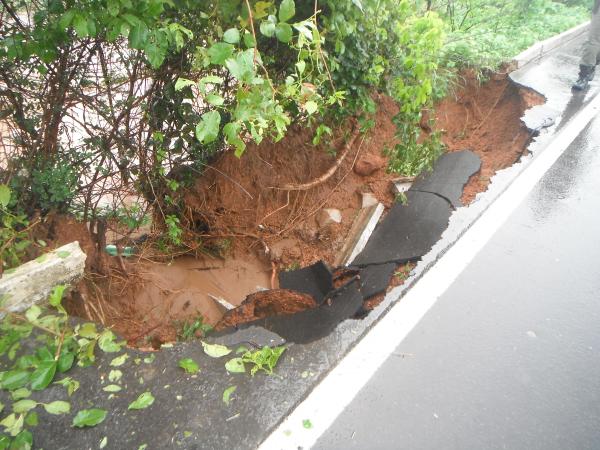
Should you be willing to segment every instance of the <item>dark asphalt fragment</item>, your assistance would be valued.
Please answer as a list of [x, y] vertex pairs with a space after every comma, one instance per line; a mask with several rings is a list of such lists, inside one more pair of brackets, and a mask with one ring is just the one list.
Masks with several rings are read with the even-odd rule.
[[283, 271], [279, 273], [279, 283], [281, 289], [287, 289], [311, 295], [318, 304], [322, 304], [328, 294], [333, 288], [333, 275], [331, 270], [322, 260], [312, 265], [301, 269], [289, 271]]
[[296, 314], [270, 317], [253, 322], [252, 324], [261, 326], [281, 336], [289, 342], [304, 344], [320, 339], [328, 335], [343, 321], [355, 316], [362, 309], [363, 297], [359, 290], [358, 281], [348, 285], [331, 296], [328, 301], [317, 308], [300, 312]]
[[387, 263], [389, 264], [371, 265], [360, 270], [360, 289], [364, 300], [367, 300], [381, 293], [385, 292], [396, 269], [397, 265], [396, 263]]
[[435, 163], [432, 172], [423, 172], [416, 178], [409, 191], [414, 191], [434, 193], [448, 200], [454, 208], [462, 206], [461, 199], [464, 187], [468, 182], [470, 177], [479, 171], [481, 166], [481, 161], [478, 155], [469, 150], [446, 153], [440, 156]]
[[447, 226], [451, 212], [449, 203], [441, 197], [434, 194], [412, 191], [407, 191], [406, 196], [407, 201], [405, 205], [396, 203], [374, 231], [365, 248], [356, 258], [353, 262], [353, 266], [364, 267], [375, 264], [402, 263], [416, 260], [426, 254], [439, 239]]

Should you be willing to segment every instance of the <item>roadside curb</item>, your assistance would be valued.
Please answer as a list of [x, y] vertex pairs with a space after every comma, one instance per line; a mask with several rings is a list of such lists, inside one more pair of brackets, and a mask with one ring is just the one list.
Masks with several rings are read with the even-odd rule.
[[558, 47], [578, 37], [587, 31], [589, 27], [590, 21], [587, 21], [558, 35], [554, 36], [543, 41], [540, 41], [513, 58], [513, 62], [517, 70], [539, 59]]

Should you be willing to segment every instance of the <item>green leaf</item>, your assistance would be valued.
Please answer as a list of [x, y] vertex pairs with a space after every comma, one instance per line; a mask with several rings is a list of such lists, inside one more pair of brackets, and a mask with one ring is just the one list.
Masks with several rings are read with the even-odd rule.
[[306, 429], [311, 429], [313, 427], [312, 422], [308, 419], [306, 419], [302, 421], [303, 427]]
[[189, 358], [184, 358], [179, 361], [179, 367], [183, 369], [188, 373], [191, 374], [195, 374], [199, 371], [199, 367], [198, 365], [193, 359]]
[[80, 384], [77, 380], [73, 380], [71, 377], [67, 377], [63, 379], [55, 382], [54, 384], [58, 384], [63, 386], [67, 388], [67, 392], [70, 397], [74, 392], [78, 390], [80, 386]]
[[153, 404], [155, 399], [150, 391], [148, 391], [143, 393], [133, 402], [128, 406], [128, 410], [137, 410], [144, 409], [148, 407]]
[[50, 403], [43, 405], [46, 412], [50, 414], [57, 415], [65, 414], [70, 412], [70, 403], [63, 401], [55, 401]]
[[8, 436], [1, 434], [0, 435], [0, 450], [5, 450], [9, 448], [11, 441], [11, 440]]
[[237, 388], [237, 386], [229, 386], [223, 393], [222, 399], [223, 397], [223, 401], [228, 407], [230, 403], [230, 398]]
[[295, 16], [295, 4], [294, 0], [282, 0], [279, 10], [279, 20], [282, 22], [286, 22], [290, 19]]
[[275, 33], [278, 40], [284, 43], [289, 43], [292, 39], [293, 35], [293, 31], [291, 26], [289, 24], [285, 23], [279, 23], [276, 28], [276, 29]]
[[57, 361], [47, 361], [39, 364], [38, 368], [35, 370], [31, 376], [31, 389], [35, 391], [36, 390], [42, 390], [46, 388], [52, 381], [55, 375], [57, 367]]
[[110, 362], [110, 366], [117, 367], [122, 366], [126, 361], [129, 357], [130, 356], [126, 353], [115, 358]]
[[224, 103], [224, 99], [221, 95], [213, 94], [211, 93], [206, 96], [206, 102], [214, 106], [222, 106]]
[[72, 254], [68, 251], [57, 251], [56, 254], [60, 259], [64, 259], [70, 256]]
[[10, 188], [6, 185], [4, 184], [0, 184], [0, 206], [4, 208], [6, 208], [8, 205], [10, 201], [11, 196], [11, 192]]
[[107, 0], [107, 9], [109, 14], [114, 17], [118, 16], [118, 15], [120, 11], [120, 4], [119, 0]]
[[245, 366], [242, 360], [242, 358], [234, 358], [230, 360], [225, 364], [225, 366], [226, 370], [231, 373], [245, 373]]
[[296, 67], [298, 71], [299, 74], [302, 75], [305, 69], [306, 65], [305, 61], [303, 60], [296, 62]]
[[17, 435], [11, 444], [10, 450], [30, 450], [33, 445], [33, 437], [31, 433], [27, 430], [23, 430]]
[[15, 402], [12, 406], [13, 410], [16, 414], [20, 414], [25, 413], [34, 408], [37, 406], [37, 402], [33, 400], [29, 399], [26, 399]]
[[134, 49], [142, 50], [145, 46], [148, 39], [148, 29], [145, 24], [140, 22], [133, 26], [129, 34], [129, 46]]
[[68, 352], [61, 354], [58, 361], [57, 370], [61, 373], [63, 373], [71, 369], [75, 359], [75, 354], [71, 352]]
[[144, 363], [149, 364], [153, 363], [156, 357], [155, 354], [152, 354], [147, 357], [146, 356], [143, 360]]
[[72, 25], [78, 37], [82, 38], [90, 35], [90, 30], [88, 27], [88, 18], [80, 14], [76, 14], [72, 21]]
[[153, 42], [147, 42], [144, 47], [144, 51], [148, 60], [153, 68], [159, 68], [162, 64], [166, 56], [166, 47], [158, 45]]
[[107, 411], [100, 409], [88, 409], [79, 411], [73, 419], [72, 426], [77, 427], [91, 427], [97, 425], [105, 420], [107, 415]]
[[121, 386], [114, 384], [110, 384], [103, 388], [103, 391], [113, 393], [118, 392], [122, 390]]
[[178, 78], [178, 79], [175, 84], [175, 89], [176, 91], [180, 91], [186, 87], [191, 86], [197, 84], [193, 81], [188, 79], [182, 78]]
[[119, 381], [121, 379], [122, 375], [122, 371], [117, 369], [118, 370], [111, 370], [109, 373], [108, 377], [109, 381], [114, 383]]
[[211, 344], [201, 341], [205, 354], [213, 358], [219, 358], [227, 355], [231, 353], [231, 349], [230, 349], [225, 346], [217, 344]]
[[99, 449], [104, 449], [106, 446], [108, 442], [108, 440], [107, 436], [104, 436], [100, 442], [99, 445]]
[[246, 47], [248, 48], [252, 48], [256, 47], [256, 42], [253, 35], [250, 33], [246, 31], [243, 36], [243, 40]]
[[223, 40], [228, 43], [232, 44], [236, 44], [239, 43], [240, 39], [240, 34], [239, 30], [235, 28], [231, 28], [226, 31], [223, 36]]
[[39, 422], [37, 413], [34, 411], [30, 411], [25, 418], [25, 424], [31, 427], [33, 427], [37, 426]]
[[268, 20], [261, 22], [260, 27], [260, 33], [269, 38], [273, 37], [275, 34], [277, 22], [277, 19], [273, 16], [269, 16]]
[[[50, 305], [58, 309], [61, 304], [62, 299], [65, 289], [66, 291], [67, 286], [65, 285], [58, 285], [53, 288], [53, 289], [50, 295], [49, 300]], [[47, 255], [42, 255], [45, 256]]]
[[28, 397], [31, 395], [31, 391], [26, 388], [19, 388], [11, 393], [11, 397], [13, 401], [15, 401], [23, 399]]
[[96, 324], [88, 322], [89, 323], [84, 323], [79, 329], [79, 336], [83, 337], [87, 339], [96, 339], [98, 336], [98, 330], [96, 330]]
[[100, 335], [98, 341], [98, 345], [103, 352], [108, 353], [114, 353], [120, 351], [122, 348], [122, 344], [115, 342], [116, 336], [111, 330], [105, 329]]
[[208, 48], [208, 55], [210, 58], [210, 62], [215, 65], [221, 65], [225, 63], [225, 61], [233, 55], [234, 47], [233, 45], [226, 43], [217, 43]]
[[5, 426], [5, 432], [9, 434], [13, 437], [20, 433], [23, 427], [24, 419], [24, 415], [22, 414], [17, 417], [15, 413], [14, 412], [0, 421], [0, 425]]
[[63, 29], [64, 29], [70, 26], [72, 22], [76, 12], [74, 9], [69, 9], [62, 15], [59, 21], [59, 26]]
[[308, 114], [311, 115], [315, 113], [318, 109], [318, 105], [316, 102], [312, 101], [309, 101], [305, 103], [304, 107]]
[[28, 321], [33, 322], [34, 322], [38, 319], [42, 312], [41, 308], [36, 305], [33, 305], [26, 311], [25, 315]]
[[24, 386], [29, 382], [31, 374], [25, 370], [13, 370], [4, 373], [0, 385], [1, 389], [5, 389], [10, 391], [15, 390]]
[[232, 58], [227, 59], [225, 62], [227, 68], [233, 77], [240, 81], [249, 83], [253, 80], [255, 73], [254, 60], [255, 54], [253, 49], [247, 49], [247, 50], [239, 52]]
[[196, 126], [196, 137], [201, 143], [208, 144], [215, 141], [218, 137], [221, 120], [221, 114], [217, 111], [209, 111], [201, 116], [201, 120]]

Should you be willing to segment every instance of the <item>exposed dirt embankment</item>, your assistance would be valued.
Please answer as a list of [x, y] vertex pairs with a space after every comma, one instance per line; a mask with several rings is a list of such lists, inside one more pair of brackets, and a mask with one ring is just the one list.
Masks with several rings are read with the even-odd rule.
[[473, 201], [476, 194], [486, 190], [492, 176], [499, 170], [509, 167], [519, 160], [527, 148], [532, 136], [520, 120], [524, 112], [531, 107], [544, 103], [543, 97], [536, 93], [516, 86], [509, 82], [507, 75], [496, 75], [481, 85], [472, 73], [466, 73], [459, 80], [459, 88], [436, 106], [435, 115], [436, 123], [435, 128], [443, 133], [443, 141], [449, 151], [469, 149], [477, 153], [483, 162], [480, 174], [474, 177], [464, 190], [463, 203], [467, 204]]
[[[196, 228], [210, 255], [178, 258], [167, 264], [151, 262], [143, 257], [112, 263], [112, 274], [109, 278], [89, 276], [71, 302], [71, 311], [112, 326], [133, 344], [145, 346], [175, 339], [182, 323], [202, 316], [205, 323], [216, 324], [223, 314], [212, 299], [218, 297], [234, 305], [242, 304], [247, 295], [265, 288], [277, 289], [277, 271], [306, 266], [321, 259], [332, 265], [362, 204], [362, 193], [370, 192], [388, 208], [394, 200], [390, 182], [397, 176], [386, 173], [387, 161], [383, 151], [396, 145], [393, 118], [399, 109], [390, 98], [378, 96], [379, 111], [374, 118], [375, 128], [357, 138], [347, 150], [345, 146], [353, 134], [353, 123], [334, 131], [334, 138], [329, 142], [316, 146], [312, 144], [313, 130], [294, 126], [280, 143], [265, 142], [259, 146], [251, 145], [240, 160], [231, 152], [225, 153], [182, 195], [187, 211], [184, 225]], [[471, 179], [465, 190], [463, 201], [469, 204], [477, 193], [485, 190], [492, 175], [498, 170], [511, 166], [525, 152], [531, 136], [519, 119], [526, 109], [544, 101], [536, 95], [519, 89], [509, 83], [506, 76], [499, 76], [480, 86], [473, 76], [466, 74], [456, 92], [437, 105], [435, 129], [442, 133], [442, 140], [451, 152], [470, 148], [482, 158], [482, 171]], [[304, 297], [282, 291], [254, 295], [238, 312], [239, 318], [260, 317], [271, 314], [287, 314], [315, 306]], [[280, 189], [287, 185], [300, 185], [317, 179], [327, 173], [346, 149], [347, 155], [330, 178], [307, 190]], [[341, 211], [341, 222], [325, 224], [324, 208], [333, 208]], [[391, 285], [401, 284], [408, 272], [400, 270]], [[365, 306], [372, 309], [383, 297], [370, 299]], [[425, 119], [423, 125], [424, 133], [431, 132]], [[236, 315], [231, 313], [228, 325], [234, 324]]]
[[[386, 173], [387, 159], [381, 154], [384, 149], [395, 144], [395, 127], [391, 120], [399, 109], [390, 99], [382, 96], [377, 99], [379, 106], [374, 129], [354, 140], [345, 159], [329, 179], [308, 190], [283, 189], [292, 185], [298, 186], [317, 179], [328, 172], [352, 136], [354, 126], [351, 121], [334, 131], [335, 138], [325, 144], [313, 146], [313, 129], [293, 127], [286, 138], [277, 143], [265, 142], [258, 146], [252, 144], [240, 159], [231, 152], [224, 154], [185, 195], [189, 223], [202, 222], [208, 224], [211, 239], [234, 239], [234, 251], [261, 248], [269, 251], [271, 259], [284, 266], [295, 265], [307, 265], [322, 259], [332, 264], [361, 205], [361, 192], [371, 192], [388, 207], [395, 200], [389, 186], [394, 176]], [[342, 223], [324, 227], [319, 221], [319, 212], [324, 208], [337, 208], [342, 214]]]

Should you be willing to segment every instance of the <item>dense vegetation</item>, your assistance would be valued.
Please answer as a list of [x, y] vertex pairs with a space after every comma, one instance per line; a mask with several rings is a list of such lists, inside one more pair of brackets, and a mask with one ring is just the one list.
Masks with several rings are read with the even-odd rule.
[[[242, 159], [247, 141], [281, 140], [292, 122], [302, 122], [315, 127], [315, 143], [331, 132], [329, 125], [352, 115], [363, 119], [374, 110], [372, 91], [384, 91], [398, 102], [401, 111], [395, 119], [401, 144], [391, 151], [391, 169], [409, 174], [417, 173], [439, 155], [441, 147], [435, 134], [422, 143], [419, 138], [421, 111], [444, 93], [455, 71], [465, 66], [490, 69], [535, 41], [585, 20], [589, 1], [513, 0], [355, 0], [344, 2], [333, 0], [227, 0], [199, 3], [188, 0], [3, 0], [0, 11], [0, 111], [3, 151], [0, 176], [0, 212], [5, 227], [0, 235], [1, 268], [13, 267], [28, 245], [39, 245], [27, 237], [31, 218], [54, 211], [74, 213], [102, 235], [101, 222], [114, 217], [133, 229], [150, 214], [165, 232], [165, 244], [182, 244], [182, 208], [177, 193], [181, 185], [200, 175], [215, 154], [231, 147]], [[124, 196], [139, 197], [138, 204], [123, 206]]]

